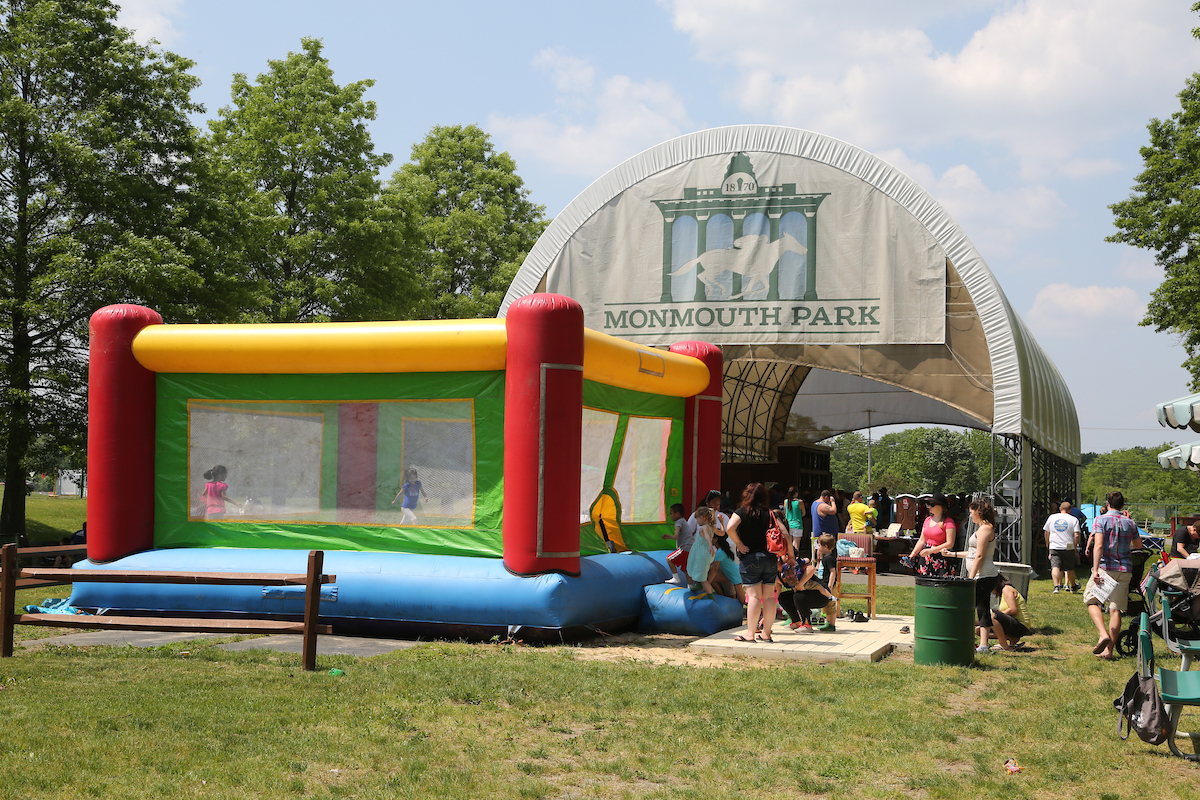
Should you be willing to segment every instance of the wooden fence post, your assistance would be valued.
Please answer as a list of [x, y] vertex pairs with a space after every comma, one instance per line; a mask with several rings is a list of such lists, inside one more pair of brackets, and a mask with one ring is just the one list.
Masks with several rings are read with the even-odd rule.
[[321, 576], [323, 568], [323, 551], [313, 550], [309, 555], [305, 597], [302, 667], [305, 671], [316, 671], [317, 631], [321, 586]]
[[0, 556], [0, 568], [2, 572], [0, 579], [0, 657], [11, 657], [13, 653], [13, 643], [16, 581], [18, 577], [17, 557], [17, 546], [13, 544], [6, 544], [2, 549]]

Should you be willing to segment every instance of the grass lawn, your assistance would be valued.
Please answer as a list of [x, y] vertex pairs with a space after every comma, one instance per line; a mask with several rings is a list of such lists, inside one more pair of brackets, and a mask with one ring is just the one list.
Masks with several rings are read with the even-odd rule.
[[[437, 642], [375, 658], [321, 657], [317, 674], [299, 671], [297, 656], [264, 652], [232, 653], [194, 642], [159, 649], [49, 647], [0, 661], [0, 798], [155, 797], [581, 797], [835, 797], [1176, 798], [1196, 798], [1200, 769], [1170, 756], [1166, 748], [1118, 740], [1112, 702], [1134, 669], [1132, 658], [1104, 664], [1089, 653], [1094, 639], [1078, 596], [1051, 596], [1046, 581], [1034, 583], [1030, 605], [1037, 628], [1032, 653], [984, 655], [973, 668], [915, 666], [910, 654], [897, 653], [878, 663], [782, 663], [678, 654], [674, 664], [654, 658], [653, 638], [624, 637], [625, 645], [531, 647]], [[913, 589], [880, 587], [881, 611], [911, 613]], [[1014, 756], [1026, 771], [1009, 776], [1001, 765]]]
[[[51, 496], [39, 493], [35, 493], [26, 497], [26, 533], [30, 541], [36, 544], [57, 544], [63, 537], [70, 536], [81, 527], [86, 518], [87, 502], [86, 498], [71, 496]], [[3, 495], [4, 487], [0, 484], [0, 499]]]
[[[1039, 581], [1031, 589], [1032, 653], [983, 655], [972, 668], [916, 666], [910, 653], [896, 653], [878, 663], [782, 663], [689, 654], [678, 648], [682, 637], [619, 637], [616, 641], [538, 648], [489, 644], [433, 643], [368, 659], [323, 655], [317, 674], [300, 671], [297, 656], [267, 652], [225, 653], [208, 640], [152, 649], [45, 647], [0, 660], [0, 798], [173, 797], [541, 798], [704, 797], [961, 798], [968, 797], [1129, 799], [1198, 797], [1200, 768], [1171, 757], [1166, 747], [1119, 741], [1111, 702], [1135, 668], [1132, 658], [1104, 664], [1089, 653], [1095, 637], [1078, 596], [1049, 594], [1049, 581]], [[76, 529], [84, 511], [83, 500], [33, 496], [29, 508], [52, 539]], [[879, 587], [880, 612], [912, 614], [913, 588]], [[69, 594], [69, 586], [19, 592], [18, 605]], [[71, 631], [17, 627], [18, 643]], [[1015, 757], [1025, 772], [1008, 776], [1002, 764]], [[1160, 649], [1164, 666], [1178, 663]]]

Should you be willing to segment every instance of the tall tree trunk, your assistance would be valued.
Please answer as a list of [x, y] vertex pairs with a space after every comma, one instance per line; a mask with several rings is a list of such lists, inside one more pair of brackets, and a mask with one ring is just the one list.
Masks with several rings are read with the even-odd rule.
[[25, 533], [26, 494], [25, 490], [26, 472], [23, 463], [31, 441], [30, 417], [31, 413], [30, 376], [31, 344], [27, 321], [19, 310], [13, 313], [12, 350], [9, 363], [5, 367], [8, 379], [8, 393], [4, 400], [9, 426], [4, 468], [5, 489], [0, 507], [0, 541], [18, 541]]
[[[0, 507], [0, 541], [20, 541], [25, 535], [25, 472], [23, 464], [31, 441], [30, 418], [32, 399], [30, 392], [30, 365], [32, 350], [28, 316], [22, 304], [28, 299], [30, 284], [30, 267], [29, 244], [32, 236], [28, 211], [30, 199], [33, 193], [30, 166], [32, 150], [25, 127], [22, 123], [19, 130], [16, 166], [16, 227], [11, 270], [11, 350], [8, 362], [3, 365], [7, 386], [7, 395], [0, 399], [8, 425], [4, 470], [5, 489]], [[22, 81], [23, 95], [28, 99], [30, 88], [29, 81]]]

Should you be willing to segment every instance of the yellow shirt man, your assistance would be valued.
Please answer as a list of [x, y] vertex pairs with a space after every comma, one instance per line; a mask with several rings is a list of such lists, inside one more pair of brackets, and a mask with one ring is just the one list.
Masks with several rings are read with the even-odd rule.
[[866, 527], [866, 520], [868, 513], [873, 510], [863, 502], [862, 493], [856, 491], [853, 496], [851, 504], [847, 508], [850, 518], [851, 529], [853, 533], [865, 533]]

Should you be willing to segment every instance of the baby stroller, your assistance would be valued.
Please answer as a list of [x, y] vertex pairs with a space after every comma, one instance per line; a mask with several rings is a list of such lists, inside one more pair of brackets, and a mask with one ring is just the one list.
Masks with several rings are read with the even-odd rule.
[[[1136, 641], [1141, 610], [1149, 612], [1151, 629], [1166, 641], [1192, 640], [1200, 638], [1200, 561], [1173, 559], [1169, 564], [1156, 564], [1148, 577], [1139, 586], [1142, 598], [1136, 612], [1133, 591], [1130, 596], [1129, 609], [1134, 614], [1128, 629], [1120, 635], [1116, 649], [1123, 655], [1132, 655], [1137, 652]], [[1159, 605], [1169, 607], [1170, 631], [1162, 631], [1163, 612]]]

